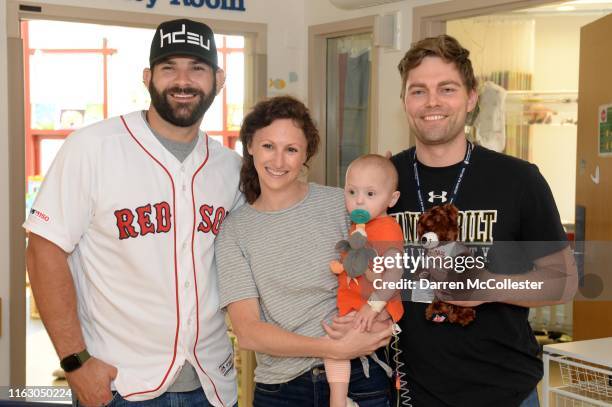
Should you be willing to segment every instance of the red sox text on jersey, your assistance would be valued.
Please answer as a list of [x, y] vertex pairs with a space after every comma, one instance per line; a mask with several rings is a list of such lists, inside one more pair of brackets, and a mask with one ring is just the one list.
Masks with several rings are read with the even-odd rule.
[[[170, 231], [172, 226], [172, 218], [170, 204], [166, 202], [161, 202], [154, 204], [148, 204], [135, 208], [134, 210], [126, 208], [114, 211], [120, 240], [134, 238], [152, 233], [166, 233]], [[229, 212], [222, 206], [215, 208], [212, 205], [204, 204], [200, 206], [198, 213], [201, 218], [197, 228], [197, 232], [207, 233], [211, 232], [216, 236], [220, 229], [221, 224]]]

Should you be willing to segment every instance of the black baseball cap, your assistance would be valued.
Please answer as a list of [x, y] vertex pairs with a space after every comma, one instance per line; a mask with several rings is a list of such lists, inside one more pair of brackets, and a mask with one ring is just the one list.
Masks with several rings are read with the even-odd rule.
[[161, 23], [156, 29], [151, 45], [149, 62], [151, 68], [157, 62], [168, 57], [177, 55], [190, 56], [195, 57], [209, 64], [214, 68], [218, 68], [217, 52], [213, 30], [206, 24], [187, 19], [178, 19]]

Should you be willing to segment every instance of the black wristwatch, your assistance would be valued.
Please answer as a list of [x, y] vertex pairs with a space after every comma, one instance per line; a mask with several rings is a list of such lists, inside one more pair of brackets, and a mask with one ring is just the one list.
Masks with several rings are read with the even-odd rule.
[[66, 372], [71, 372], [79, 368], [91, 357], [86, 348], [84, 350], [78, 353], [67, 356], [60, 360], [60, 364], [61, 368]]

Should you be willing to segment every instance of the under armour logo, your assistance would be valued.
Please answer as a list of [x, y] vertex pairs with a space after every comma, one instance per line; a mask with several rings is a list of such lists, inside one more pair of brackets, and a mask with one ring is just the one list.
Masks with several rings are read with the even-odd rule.
[[447, 200], [447, 191], [442, 191], [440, 195], [437, 195], [433, 192], [435, 191], [429, 191], [428, 196], [429, 194], [429, 197], [428, 202], [433, 203], [434, 201], [434, 199], [440, 199], [442, 203], [445, 203]]
[[160, 47], [163, 48], [164, 46], [164, 40], [167, 40], [167, 44], [178, 43], [184, 43], [186, 42], [190, 44], [197, 45], [207, 50], [210, 50], [210, 38], [206, 40], [206, 44], [204, 44], [204, 37], [198, 33], [190, 32], [186, 32], [185, 24], [182, 24], [182, 30], [165, 34], [160, 29], [160, 39], [161, 43]]

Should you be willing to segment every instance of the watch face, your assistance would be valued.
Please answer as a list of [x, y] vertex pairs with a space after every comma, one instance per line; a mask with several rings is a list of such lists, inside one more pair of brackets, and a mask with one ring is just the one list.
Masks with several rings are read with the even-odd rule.
[[77, 354], [73, 354], [73, 355], [68, 356], [61, 361], [60, 364], [62, 368], [65, 372], [70, 372], [77, 369], [77, 368], [81, 367], [82, 364]]

